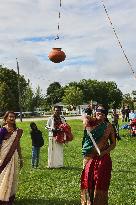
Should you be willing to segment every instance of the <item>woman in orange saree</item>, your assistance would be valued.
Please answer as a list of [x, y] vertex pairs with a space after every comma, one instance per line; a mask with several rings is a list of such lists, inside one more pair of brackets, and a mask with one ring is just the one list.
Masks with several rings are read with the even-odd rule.
[[0, 129], [0, 205], [12, 205], [15, 198], [15, 197], [17, 185], [18, 178], [17, 180], [18, 172], [18, 159], [20, 159], [20, 166], [21, 168], [23, 166], [22, 162], [22, 158], [20, 144], [20, 139], [23, 132], [20, 128], [16, 128], [15, 119], [15, 113], [10, 111], [6, 113], [4, 117], [3, 127], [1, 128]]

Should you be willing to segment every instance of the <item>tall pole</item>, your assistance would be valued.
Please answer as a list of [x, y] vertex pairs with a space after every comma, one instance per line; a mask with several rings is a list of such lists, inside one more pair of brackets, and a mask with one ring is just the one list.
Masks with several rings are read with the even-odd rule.
[[20, 80], [19, 79], [20, 75], [19, 70], [19, 64], [17, 59], [16, 57], [17, 67], [18, 81], [18, 92], [19, 100], [19, 104], [20, 118], [21, 123], [22, 121], [22, 112], [21, 99], [20, 85]]

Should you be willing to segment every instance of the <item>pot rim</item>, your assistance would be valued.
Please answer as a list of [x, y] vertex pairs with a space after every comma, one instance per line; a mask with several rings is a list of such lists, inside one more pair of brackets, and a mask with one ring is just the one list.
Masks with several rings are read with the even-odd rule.
[[51, 48], [54, 49], [61, 49], [63, 48], [53, 47], [55, 48]]

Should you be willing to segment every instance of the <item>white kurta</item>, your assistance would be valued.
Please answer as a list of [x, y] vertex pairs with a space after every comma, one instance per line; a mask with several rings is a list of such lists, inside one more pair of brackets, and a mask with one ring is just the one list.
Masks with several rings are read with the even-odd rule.
[[[55, 138], [54, 140], [52, 129], [54, 129], [54, 119], [52, 115], [49, 119], [48, 119], [46, 128], [48, 128], [49, 132], [49, 138], [48, 153], [48, 168], [56, 168], [63, 167], [63, 144], [61, 144], [55, 141]], [[61, 119], [62, 123], [66, 123], [64, 118], [62, 116]]]

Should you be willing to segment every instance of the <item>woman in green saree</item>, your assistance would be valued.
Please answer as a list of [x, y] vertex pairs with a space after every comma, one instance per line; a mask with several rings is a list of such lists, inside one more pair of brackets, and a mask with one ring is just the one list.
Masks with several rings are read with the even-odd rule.
[[[92, 118], [85, 117], [83, 121], [85, 129], [84, 132], [84, 136], [82, 146], [83, 162], [84, 168], [82, 172], [81, 179], [81, 204], [84, 205], [108, 205], [108, 191], [110, 183], [112, 166], [112, 162], [110, 156], [110, 151], [114, 149], [116, 145], [116, 140], [114, 130], [111, 124], [107, 119], [107, 110], [102, 106], [98, 106], [96, 112], [96, 118], [92, 120]], [[94, 141], [95, 141], [96, 145], [93, 142], [90, 137], [90, 134]]]

